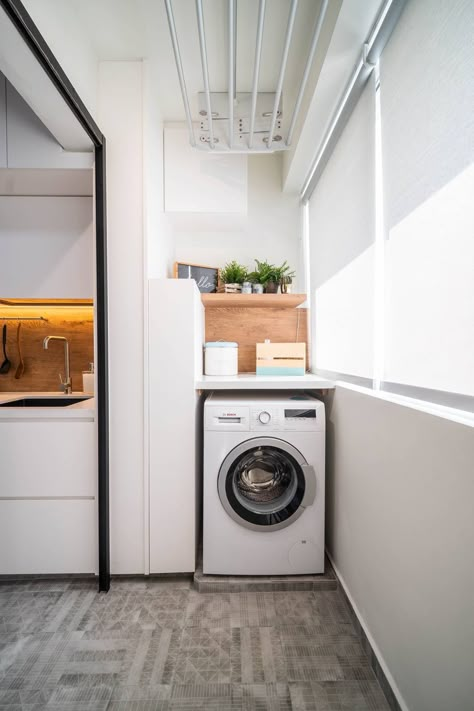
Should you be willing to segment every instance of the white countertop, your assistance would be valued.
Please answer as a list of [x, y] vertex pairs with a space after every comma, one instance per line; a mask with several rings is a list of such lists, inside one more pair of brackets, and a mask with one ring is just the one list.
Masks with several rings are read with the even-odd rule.
[[306, 374], [303, 376], [258, 376], [255, 374], [240, 374], [235, 376], [202, 376], [196, 380], [195, 385], [196, 389], [201, 390], [260, 390], [295, 389], [318, 390], [333, 389], [335, 386], [334, 382], [312, 374]]
[[38, 397], [59, 398], [69, 397], [73, 398], [82, 397], [88, 397], [88, 399], [70, 406], [50, 407], [4, 407], [0, 408], [0, 420], [31, 420], [58, 419], [90, 421], [94, 420], [95, 412], [95, 399], [82, 392], [73, 392], [71, 395], [67, 396], [60, 392], [0, 392], [0, 403], [12, 401], [27, 397], [30, 398]]

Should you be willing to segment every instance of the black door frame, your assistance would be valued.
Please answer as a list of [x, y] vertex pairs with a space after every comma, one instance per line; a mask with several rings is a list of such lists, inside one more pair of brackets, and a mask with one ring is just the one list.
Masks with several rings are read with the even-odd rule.
[[109, 425], [108, 370], [107, 265], [106, 195], [106, 142], [105, 138], [50, 49], [20, 0], [0, 0], [0, 4], [29, 48], [94, 144], [95, 154], [95, 202], [96, 224], [96, 296], [97, 372], [96, 413], [98, 425], [98, 533], [99, 555], [99, 592], [108, 592], [110, 585], [109, 489]]

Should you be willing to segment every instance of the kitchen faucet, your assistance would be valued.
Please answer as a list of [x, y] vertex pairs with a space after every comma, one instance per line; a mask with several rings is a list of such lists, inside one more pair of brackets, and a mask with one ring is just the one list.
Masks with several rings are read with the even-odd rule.
[[53, 340], [64, 341], [65, 369], [65, 380], [63, 381], [60, 373], [60, 381], [65, 394], [72, 394], [72, 382], [70, 374], [70, 365], [69, 344], [67, 338], [60, 336], [48, 336], [44, 338], [43, 347], [46, 351], [48, 348], [49, 341]]

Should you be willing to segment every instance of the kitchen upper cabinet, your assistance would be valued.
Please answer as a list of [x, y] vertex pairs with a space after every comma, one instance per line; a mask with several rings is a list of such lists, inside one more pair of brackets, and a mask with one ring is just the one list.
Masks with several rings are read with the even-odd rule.
[[7, 158], [6, 115], [6, 80], [0, 73], [0, 168], [7, 168]]
[[21, 96], [10, 83], [6, 80], [7, 134], [8, 158], [8, 168], [20, 168], [24, 169], [33, 168], [61, 168], [78, 169], [91, 168], [93, 161], [93, 153], [80, 153], [65, 151], [59, 144]]
[[94, 240], [93, 201], [91, 197], [18, 196], [0, 196], [0, 274], [1, 296], [8, 298], [92, 298], [94, 294]]
[[172, 126], [164, 129], [165, 182], [165, 211], [181, 213], [247, 213], [247, 156], [243, 154], [223, 154], [200, 151], [190, 146], [187, 128]]
[[93, 152], [77, 152], [65, 151], [26, 102], [7, 79], [0, 72], [0, 168], [19, 169], [84, 169], [91, 168], [93, 164]]

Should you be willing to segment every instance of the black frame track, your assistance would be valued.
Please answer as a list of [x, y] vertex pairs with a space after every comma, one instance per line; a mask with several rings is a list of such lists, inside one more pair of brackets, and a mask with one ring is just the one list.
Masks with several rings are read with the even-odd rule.
[[106, 186], [106, 142], [105, 138], [35, 24], [20, 0], [0, 0], [0, 7], [4, 10], [23, 39], [93, 143], [95, 152], [95, 204], [96, 226], [96, 301], [97, 377], [96, 408], [98, 428], [98, 525], [99, 565], [99, 592], [107, 592], [110, 587], [110, 543], [109, 520], [109, 413], [108, 378], [107, 259]]

